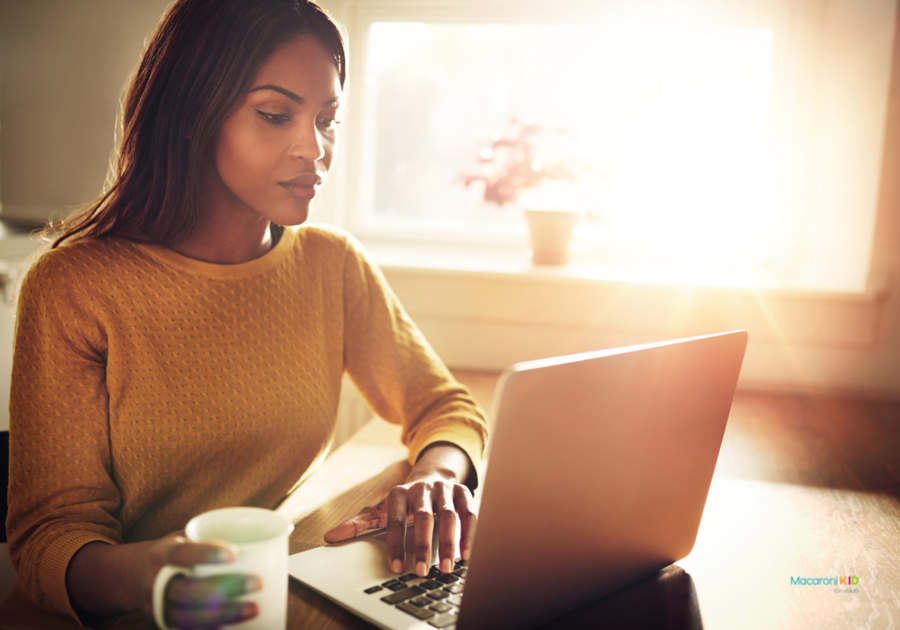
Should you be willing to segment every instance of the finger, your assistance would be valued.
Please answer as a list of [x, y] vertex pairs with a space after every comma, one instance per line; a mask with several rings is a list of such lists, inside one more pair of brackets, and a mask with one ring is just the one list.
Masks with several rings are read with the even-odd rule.
[[223, 605], [242, 595], [258, 591], [262, 588], [262, 581], [258, 576], [245, 574], [225, 574], [204, 578], [191, 578], [180, 576], [172, 579], [166, 589], [166, 603], [176, 607], [204, 607], [212, 605]]
[[453, 569], [453, 565], [457, 536], [457, 516], [454, 505], [453, 494], [453, 486], [443, 482], [436, 482], [433, 488], [432, 493], [434, 508], [438, 518], [439, 538], [439, 562], [440, 570], [444, 573], [450, 573]]
[[426, 575], [431, 566], [434, 517], [431, 490], [425, 483], [416, 483], [410, 490], [410, 504], [409, 509], [413, 512], [414, 522], [415, 572], [421, 577]]
[[465, 560], [469, 559], [474, 538], [477, 521], [477, 515], [475, 512], [474, 501], [468, 488], [460, 483], [454, 486], [453, 496], [455, 508], [460, 520], [460, 556]]
[[391, 490], [386, 501], [387, 509], [386, 537], [389, 562], [394, 573], [402, 573], [405, 562], [405, 541], [407, 518], [407, 490], [398, 486]]
[[381, 528], [385, 527], [387, 522], [387, 515], [385, 501], [375, 506], [369, 506], [362, 509], [360, 513], [335, 527], [325, 533], [324, 538], [325, 542], [330, 543], [338, 542], [352, 538], [370, 529]]
[[226, 604], [209, 606], [204, 608], [176, 607], [166, 608], [166, 621], [167, 625], [185, 630], [192, 630], [202, 628], [216, 627], [226, 624], [235, 624], [256, 617], [259, 610], [254, 602], [231, 602]]
[[165, 563], [171, 565], [190, 568], [198, 564], [215, 564], [232, 562], [238, 557], [239, 549], [234, 545], [224, 541], [215, 541], [196, 543], [177, 538], [172, 541], [174, 542], [166, 551]]

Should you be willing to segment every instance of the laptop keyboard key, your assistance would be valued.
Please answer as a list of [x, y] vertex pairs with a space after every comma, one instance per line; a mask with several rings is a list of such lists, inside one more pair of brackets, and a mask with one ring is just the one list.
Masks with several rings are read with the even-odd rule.
[[444, 590], [450, 593], [455, 594], [462, 592], [464, 588], [462, 584], [456, 583], [458, 584], [452, 584], [445, 587]]
[[436, 580], [445, 584], [451, 584], [455, 582], [459, 581], [459, 577], [452, 574], [446, 574], [439, 577], [435, 578]]
[[383, 590], [381, 586], [374, 586], [364, 590], [365, 594], [372, 594], [379, 591]]
[[450, 597], [450, 594], [443, 590], [435, 590], [437, 591], [432, 591], [428, 593], [428, 597], [429, 597], [435, 600], [441, 600]]
[[452, 572], [454, 573], [453, 574], [463, 579], [466, 575], [467, 569], [466, 567], [461, 567]]
[[415, 573], [411, 573], [405, 575], [398, 578], [401, 582], [408, 582], [413, 580], [419, 577], [414, 574]]
[[439, 613], [443, 613], [452, 610], [453, 606], [441, 601], [432, 603], [434, 604], [430, 606], [430, 609], [434, 611]]
[[390, 580], [385, 582], [380, 585], [384, 587], [389, 587], [392, 585], [402, 583], [398, 580], [396, 579], [392, 579]]
[[422, 597], [417, 597], [413, 599], [409, 600], [409, 603], [419, 607], [425, 607], [430, 605], [435, 601], [425, 596], [420, 596]]
[[426, 592], [417, 586], [413, 586], [381, 598], [385, 602], [392, 605], [396, 604], [416, 596], [422, 595]]
[[440, 628], [447, 628], [456, 623], [458, 616], [455, 614], [449, 613], [445, 613], [433, 619], [429, 620], [429, 624], [435, 627]]
[[404, 602], [395, 607], [421, 620], [425, 620], [435, 616], [434, 612], [429, 610], [416, 607]]
[[442, 588], [445, 585], [440, 582], [433, 580], [427, 580], [422, 582], [418, 585], [422, 588], [428, 590], [433, 590]]
[[457, 594], [456, 595], [452, 595], [448, 597], [446, 601], [451, 604], [455, 606], [459, 606], [461, 603], [462, 599], [461, 595]]
[[407, 588], [407, 584], [400, 582], [396, 582], [398, 583], [391, 584], [386, 587], [387, 588], [392, 591], [399, 591], [403, 589]]

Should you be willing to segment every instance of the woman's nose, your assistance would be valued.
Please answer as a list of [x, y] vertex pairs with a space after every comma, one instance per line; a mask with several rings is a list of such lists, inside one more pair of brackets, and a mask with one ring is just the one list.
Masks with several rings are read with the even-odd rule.
[[320, 132], [314, 120], [312, 123], [300, 125], [297, 130], [291, 150], [292, 156], [311, 161], [316, 161], [322, 159], [325, 154], [325, 147]]

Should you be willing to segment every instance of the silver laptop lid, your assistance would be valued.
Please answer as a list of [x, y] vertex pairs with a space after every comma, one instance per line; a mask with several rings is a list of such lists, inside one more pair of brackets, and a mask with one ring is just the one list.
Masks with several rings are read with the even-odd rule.
[[531, 628], [688, 555], [694, 543], [725, 428], [746, 345], [747, 333], [739, 331], [515, 364], [502, 375], [494, 409], [495, 427], [491, 442], [478, 526], [459, 618], [459, 628]]

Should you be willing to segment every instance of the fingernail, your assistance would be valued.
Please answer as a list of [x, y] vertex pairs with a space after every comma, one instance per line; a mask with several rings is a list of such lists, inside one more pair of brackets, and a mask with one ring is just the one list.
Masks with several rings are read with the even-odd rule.
[[237, 554], [233, 551], [229, 549], [221, 549], [219, 553], [220, 562], [232, 562], [236, 560]]
[[262, 582], [260, 578], [256, 576], [252, 575], [245, 578], [244, 587], [244, 592], [246, 593], [255, 592], [261, 590], [262, 586]]
[[401, 573], [403, 570], [403, 561], [399, 559], [394, 559], [391, 565], [393, 573]]
[[240, 619], [241, 621], [256, 617], [258, 613], [258, 610], [256, 604], [252, 602], [247, 602], [242, 605], [240, 612]]
[[441, 571], [444, 573], [450, 573], [452, 570], [452, 561], [448, 558], [446, 558], [441, 561]]
[[226, 548], [213, 548], [207, 554], [207, 558], [206, 562], [211, 563], [225, 563], [234, 561], [236, 558], [235, 553]]
[[425, 562], [419, 560], [416, 564], [416, 574], [420, 576], [420, 577], [425, 575], [427, 570]]

